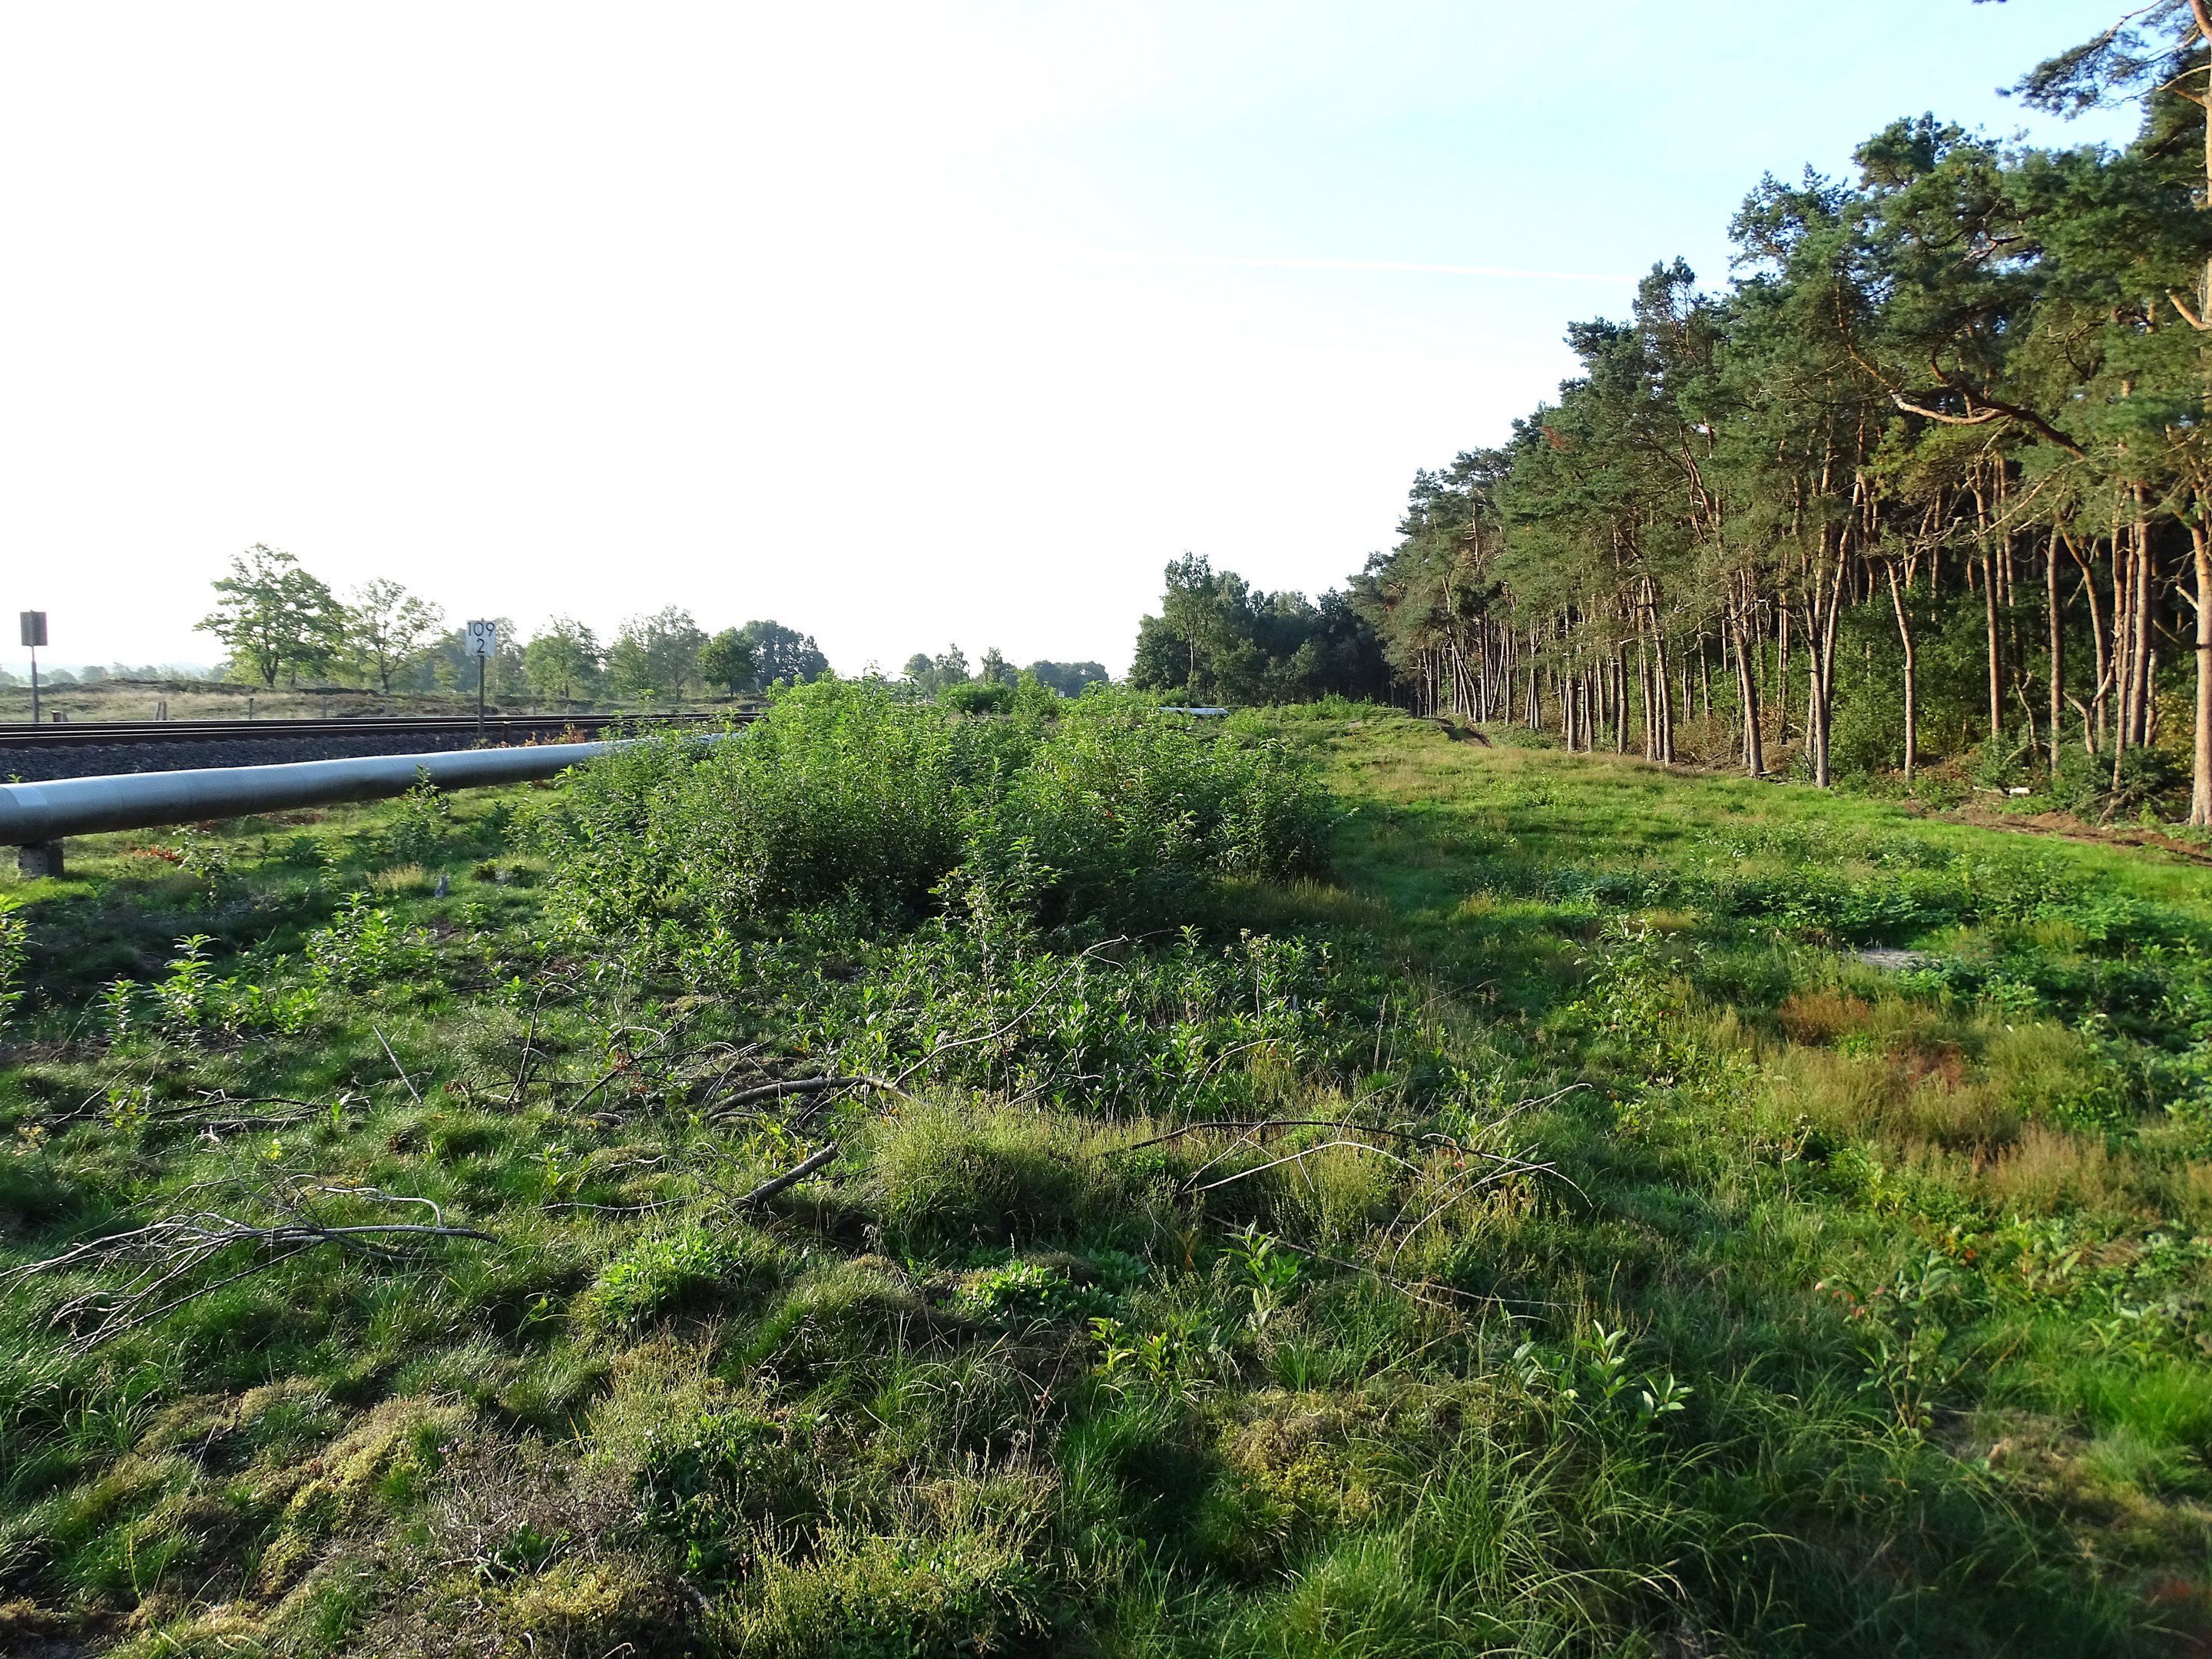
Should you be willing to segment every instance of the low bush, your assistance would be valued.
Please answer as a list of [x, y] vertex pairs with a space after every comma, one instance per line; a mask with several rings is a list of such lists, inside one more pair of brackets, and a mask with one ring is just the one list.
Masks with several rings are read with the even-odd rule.
[[839, 907], [876, 922], [910, 921], [939, 907], [946, 878], [965, 864], [997, 874], [1012, 899], [1048, 922], [1093, 917], [1139, 922], [1177, 916], [1196, 890], [1222, 878], [1282, 875], [1317, 860], [1328, 813], [1319, 785], [1279, 744], [1203, 732], [1127, 696], [1097, 694], [1009, 720], [963, 720], [938, 708], [903, 702], [879, 685], [830, 681], [781, 692], [760, 722], [714, 739], [674, 735], [639, 743], [596, 762], [539, 815], [533, 828], [580, 918], [602, 933], [648, 927], [664, 921], [769, 933], [796, 912]]
[[803, 1545], [822, 1513], [818, 1471], [802, 1437], [788, 1420], [778, 1421], [741, 1408], [706, 1413], [685, 1436], [651, 1442], [637, 1479], [647, 1525], [679, 1548], [687, 1575], [712, 1583], [725, 1582], [747, 1571], [760, 1554], [789, 1551]]
[[591, 1288], [591, 1304], [599, 1318], [610, 1323], [638, 1324], [678, 1311], [706, 1307], [741, 1294], [761, 1292], [775, 1284], [780, 1265], [775, 1247], [764, 1236], [748, 1231], [721, 1231], [695, 1224], [678, 1231], [647, 1237], [607, 1265]]

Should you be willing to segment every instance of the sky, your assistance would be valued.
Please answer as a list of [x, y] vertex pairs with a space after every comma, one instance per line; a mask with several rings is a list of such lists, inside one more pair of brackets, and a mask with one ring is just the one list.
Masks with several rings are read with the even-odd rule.
[[0, 611], [48, 611], [52, 663], [212, 661], [208, 583], [249, 543], [285, 548], [338, 590], [388, 576], [465, 617], [575, 616], [609, 636], [623, 617], [679, 605], [710, 629], [763, 617], [812, 633], [843, 673], [948, 647], [1125, 667], [1167, 561], [1195, 551], [1266, 587], [1322, 591], [1389, 545], [1414, 471], [1502, 439], [1572, 368], [1560, 337], [1571, 319], [1625, 313], [1637, 275], [1680, 253], [1711, 284], [1728, 279], [1727, 221], [1762, 173], [1844, 172], [1854, 143], [1894, 117], [1923, 112], [2049, 143], [2124, 138], [2123, 114], [2058, 125], [1996, 95], [2030, 64], [2108, 25], [2122, 0], [1871, 0], [1820, 9], [1727, 0], [1086, 3], [19, 3], [0, 21]]

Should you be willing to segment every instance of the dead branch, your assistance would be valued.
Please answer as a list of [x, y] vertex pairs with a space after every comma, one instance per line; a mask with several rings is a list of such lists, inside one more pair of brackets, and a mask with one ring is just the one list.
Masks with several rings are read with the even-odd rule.
[[764, 1202], [817, 1171], [837, 1156], [840, 1149], [837, 1143], [831, 1142], [793, 1169], [759, 1185], [736, 1200], [734, 1207], [745, 1208]]
[[[1448, 1153], [1462, 1165], [1474, 1164], [1445, 1182], [1443, 1199], [1401, 1237], [1394, 1261], [1412, 1237], [1460, 1200], [1483, 1188], [1517, 1175], [1543, 1176], [1556, 1179], [1583, 1197], [1583, 1190], [1553, 1164], [1464, 1144], [1449, 1136], [1376, 1127], [1344, 1120], [1218, 1120], [1190, 1123], [1167, 1133], [1109, 1152], [1131, 1152], [1169, 1142], [1198, 1131], [1220, 1129], [1237, 1131], [1233, 1143], [1186, 1177], [1178, 1193], [1194, 1197], [1334, 1147], [1346, 1146], [1375, 1153], [1418, 1175], [1420, 1169], [1405, 1158], [1348, 1136], [1366, 1135], [1393, 1139], [1408, 1146]], [[1268, 1129], [1316, 1127], [1337, 1129], [1340, 1137], [1200, 1186], [1194, 1184], [1237, 1150]], [[1535, 1101], [1523, 1101], [1514, 1110], [1557, 1098], [1581, 1084]]]
[[1270, 1118], [1259, 1120], [1216, 1119], [1194, 1121], [1158, 1136], [1114, 1150], [1117, 1152], [1133, 1152], [1164, 1144], [1189, 1134], [1218, 1130], [1257, 1131], [1297, 1127], [1326, 1127], [1346, 1133], [1367, 1133], [1417, 1144], [1435, 1144], [1457, 1150], [1457, 1144], [1443, 1136], [1382, 1128], [1345, 1120], [1317, 1120]]
[[518, 1064], [517, 1074], [506, 1103], [510, 1109], [520, 1103], [527, 1081], [531, 1060], [533, 1055], [536, 1030], [547, 986], [542, 981], [533, 1000]]
[[992, 1031], [938, 1046], [894, 1079], [890, 1087], [902, 1087], [905, 1081], [945, 1054], [969, 1046], [991, 1042], [1018, 1028], [1056, 993], [1065, 980], [1079, 970], [1091, 956], [1111, 946], [1128, 942], [1126, 936], [1117, 936], [1093, 944], [1077, 955], [1046, 989], [1023, 1012]]
[[422, 1099], [404, 1069], [398, 1061], [388, 1041], [380, 1028], [373, 1025], [372, 1029], [401, 1080], [416, 1105], [422, 1105]]
[[1395, 1154], [1356, 1140], [1339, 1139], [1322, 1143], [1247, 1170], [1241, 1170], [1201, 1187], [1192, 1188], [1186, 1185], [1183, 1190], [1186, 1195], [1195, 1196], [1334, 1148], [1344, 1147], [1371, 1153], [1417, 1174], [1419, 1167]]
[[830, 1091], [844, 1086], [862, 1087], [901, 1092], [895, 1083], [866, 1075], [832, 1075], [778, 1081], [750, 1086], [708, 1103], [702, 1110], [719, 1113], [759, 1100], [774, 1098], [787, 1095], [809, 1095]]
[[[476, 1229], [449, 1225], [435, 1200], [371, 1188], [288, 1181], [258, 1195], [277, 1214], [270, 1222], [249, 1221], [211, 1208], [180, 1213], [80, 1244], [57, 1255], [0, 1273], [0, 1286], [46, 1273], [131, 1267], [137, 1272], [119, 1287], [99, 1287], [66, 1300], [50, 1318], [49, 1326], [71, 1331], [71, 1346], [79, 1352], [154, 1322], [179, 1308], [313, 1249], [333, 1248], [381, 1263], [401, 1264], [413, 1258], [404, 1247], [434, 1239], [464, 1238], [496, 1243], [495, 1237]], [[317, 1213], [311, 1205], [316, 1197], [350, 1199], [367, 1205], [422, 1206], [432, 1218], [427, 1222], [380, 1221], [340, 1223]], [[210, 1281], [182, 1285], [203, 1265], [237, 1247], [251, 1247], [255, 1258], [234, 1271]]]

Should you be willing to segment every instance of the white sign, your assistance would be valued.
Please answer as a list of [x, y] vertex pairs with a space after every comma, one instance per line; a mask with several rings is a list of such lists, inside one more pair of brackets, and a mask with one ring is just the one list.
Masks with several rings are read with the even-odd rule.
[[497, 653], [497, 626], [495, 621], [473, 620], [466, 623], [466, 640], [465, 654], [477, 658], [490, 658]]

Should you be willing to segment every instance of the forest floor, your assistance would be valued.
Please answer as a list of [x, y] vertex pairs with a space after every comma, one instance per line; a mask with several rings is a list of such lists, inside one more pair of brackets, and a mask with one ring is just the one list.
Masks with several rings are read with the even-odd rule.
[[69, 880], [0, 884], [0, 908], [28, 922], [27, 989], [0, 1046], [0, 1271], [147, 1226], [135, 1243], [0, 1282], [0, 1652], [32, 1655], [738, 1654], [2047, 1654], [2212, 1652], [2212, 879], [2196, 852], [2025, 833], [1894, 803], [1556, 751], [1498, 728], [1485, 747], [1398, 717], [1326, 720], [1241, 714], [1235, 733], [1309, 754], [1342, 810], [1325, 874], [1232, 886], [1165, 938], [1040, 945], [973, 927], [966, 974], [898, 941], [794, 932], [731, 964], [586, 939], [527, 819], [556, 789], [507, 791], [72, 842]]

